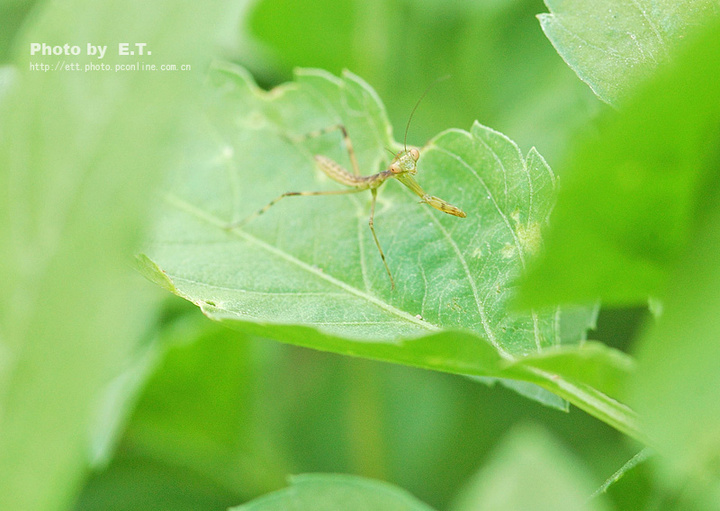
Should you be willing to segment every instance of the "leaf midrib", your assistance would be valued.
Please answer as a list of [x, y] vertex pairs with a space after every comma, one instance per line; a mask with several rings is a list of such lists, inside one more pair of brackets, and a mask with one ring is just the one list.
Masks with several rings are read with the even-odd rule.
[[[401, 310], [382, 300], [342, 281], [298, 259], [292, 255], [259, 239], [242, 230], [236, 230], [232, 233], [240, 237], [266, 251], [277, 256], [290, 263], [306, 271], [314, 277], [322, 279], [332, 284], [346, 292], [364, 300], [401, 319], [430, 331], [437, 331], [442, 330], [439, 326], [424, 320], [420, 320], [411, 314]], [[213, 226], [224, 229], [227, 223], [217, 217], [171, 193], [167, 193], [164, 197], [165, 201], [172, 206], [201, 220]]]

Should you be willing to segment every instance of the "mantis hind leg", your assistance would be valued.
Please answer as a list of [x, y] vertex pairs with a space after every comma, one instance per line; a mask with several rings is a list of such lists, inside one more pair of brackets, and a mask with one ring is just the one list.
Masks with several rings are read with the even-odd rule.
[[283, 198], [291, 196], [310, 196], [333, 195], [340, 195], [360, 192], [362, 189], [347, 189], [346, 190], [318, 191], [286, 192], [271, 201], [263, 207], [239, 221], [229, 223], [224, 227], [228, 230], [232, 230], [243, 226], [269, 210], [272, 206], [276, 204]]
[[387, 273], [390, 279], [392, 289], [396, 288], [395, 287], [394, 282], [391, 272], [387, 263], [386, 258], [382, 249], [374, 228], [374, 218], [375, 208], [377, 193], [377, 189], [373, 188], [371, 190], [372, 195], [371, 208], [369, 222], [369, 226], [371, 230], [374, 240], [379, 251], [384, 265]]

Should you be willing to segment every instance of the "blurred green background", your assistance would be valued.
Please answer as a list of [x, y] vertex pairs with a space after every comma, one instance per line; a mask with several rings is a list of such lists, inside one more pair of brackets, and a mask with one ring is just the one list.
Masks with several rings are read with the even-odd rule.
[[[210, 323], [193, 305], [173, 297], [159, 300], [154, 318], [129, 316], [146, 333], [138, 343], [143, 354], [130, 377], [142, 390], [138, 398], [119, 401], [128, 416], [118, 413], [121, 435], [109, 443], [117, 449], [111, 456], [100, 448], [86, 482], [78, 482], [75, 510], [220, 510], [286, 485], [286, 475], [307, 472], [340, 472], [379, 478], [396, 484], [440, 510], [448, 509], [465, 483], [474, 475], [514, 426], [532, 423], [547, 429], [588, 468], [597, 487], [639, 449], [605, 424], [573, 408], [567, 414], [546, 408], [501, 387], [490, 388], [459, 377], [309, 351], [239, 334]], [[468, 129], [474, 120], [507, 134], [526, 152], [534, 145], [558, 174], [571, 140], [606, 108], [561, 60], [542, 32], [535, 16], [547, 10], [540, 0], [449, 2], [438, 0], [303, 1], [261, 0], [243, 3], [237, 33], [225, 39], [217, 56], [247, 66], [265, 89], [291, 79], [294, 67], [319, 67], [338, 74], [345, 67], [362, 77], [378, 92], [388, 110], [397, 140], [401, 138], [411, 111], [425, 89], [439, 77], [451, 76], [433, 87], [420, 105], [409, 129], [408, 143], [419, 145], [446, 128]], [[625, 350], [645, 315], [641, 309], [602, 311], [593, 338]], [[43, 5], [19, 1], [3, 3], [2, 61], [11, 61], [14, 36], [34, 22]], [[619, 510], [639, 507], [651, 485], [642, 468], [627, 475], [610, 493]]]
[[453, 127], [468, 129], [475, 120], [502, 132], [518, 143], [524, 153], [534, 145], [555, 169], [552, 162], [563, 155], [570, 137], [585, 125], [588, 118], [597, 114], [603, 106], [560, 58], [542, 32], [536, 15], [548, 11], [542, 1], [522, 0], [465, 2], [395, 0], [298, 2], [290, 0], [264, 0], [249, 7], [243, 31], [243, 45], [234, 58], [252, 71], [260, 83], [267, 87], [289, 80], [295, 67], [319, 67], [337, 74], [345, 68], [363, 77], [376, 90], [386, 105], [397, 138], [401, 138], [411, 110], [426, 88], [438, 78], [446, 76], [451, 78], [434, 86], [423, 101], [410, 128], [409, 137], [413, 144], [420, 145], [442, 130]]

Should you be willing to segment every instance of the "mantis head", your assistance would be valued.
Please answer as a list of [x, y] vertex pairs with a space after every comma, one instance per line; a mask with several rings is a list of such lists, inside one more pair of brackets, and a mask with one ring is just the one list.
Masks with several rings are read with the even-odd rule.
[[420, 156], [418, 149], [412, 147], [411, 149], [402, 151], [395, 156], [389, 168], [390, 172], [396, 175], [409, 174], [413, 175], [417, 173], [417, 168], [416, 164]]

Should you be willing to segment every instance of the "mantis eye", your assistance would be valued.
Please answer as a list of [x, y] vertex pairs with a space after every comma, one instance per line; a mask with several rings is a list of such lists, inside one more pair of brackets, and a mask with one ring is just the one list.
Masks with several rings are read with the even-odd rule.
[[409, 149], [409, 153], [413, 160], [416, 161], [419, 159], [420, 154], [418, 150], [414, 148]]
[[401, 173], [401, 170], [399, 166], [395, 163], [394, 163], [390, 165], [389, 169], [392, 173], [397, 174]]

